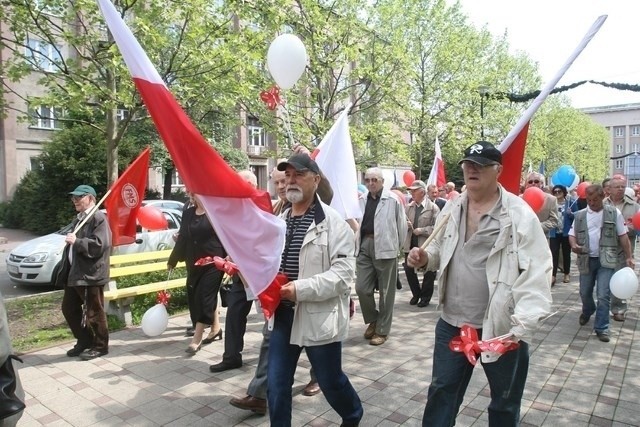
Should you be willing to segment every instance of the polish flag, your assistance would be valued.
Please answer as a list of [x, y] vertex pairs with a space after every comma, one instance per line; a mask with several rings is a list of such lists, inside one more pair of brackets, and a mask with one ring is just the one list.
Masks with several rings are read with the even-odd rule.
[[315, 160], [332, 187], [333, 195], [331, 206], [339, 212], [344, 219], [361, 218], [362, 213], [358, 199], [358, 192], [357, 188], [358, 182], [352, 144], [349, 131], [348, 114], [351, 104], [349, 104], [343, 111], [324, 137], [310, 157]]
[[557, 73], [543, 88], [498, 148], [503, 153], [503, 170], [498, 180], [506, 190], [517, 195], [519, 194], [521, 176], [524, 159], [524, 154], [529, 126], [532, 117], [575, 60], [599, 30], [607, 18], [607, 15], [602, 15], [596, 19], [582, 40]]
[[447, 183], [446, 179], [444, 167], [444, 163], [442, 157], [439, 141], [436, 134], [435, 145], [435, 154], [433, 163], [432, 168], [430, 174], [426, 183], [428, 185], [434, 184], [439, 188], [443, 187]]
[[148, 168], [150, 153], [150, 148], [147, 147], [129, 166], [112, 186], [104, 203], [107, 212], [107, 216], [112, 235], [112, 245], [115, 246], [129, 244], [133, 243], [136, 238], [137, 214], [143, 200], [147, 182]]
[[273, 283], [280, 267], [280, 257], [285, 241], [285, 222], [273, 214], [269, 193], [256, 189], [239, 176], [205, 140], [169, 91], [144, 51], [109, 0], [97, 0], [110, 30], [119, 48], [147, 108], [188, 190], [195, 193], [203, 204], [209, 219], [226, 250], [238, 267], [250, 289], [255, 295], [259, 295]]

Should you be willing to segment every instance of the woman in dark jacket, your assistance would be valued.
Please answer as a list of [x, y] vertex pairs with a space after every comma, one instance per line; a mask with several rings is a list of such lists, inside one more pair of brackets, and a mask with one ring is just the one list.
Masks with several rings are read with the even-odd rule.
[[217, 311], [217, 297], [223, 276], [223, 273], [212, 264], [197, 267], [195, 263], [199, 258], [216, 256], [225, 257], [226, 252], [206, 215], [204, 208], [194, 196], [190, 194], [192, 205], [184, 211], [183, 218], [176, 243], [168, 261], [168, 268], [172, 270], [179, 261], [185, 261], [187, 270], [187, 287], [188, 303], [191, 319], [195, 327], [195, 332], [191, 343], [186, 350], [189, 354], [194, 354], [200, 349], [205, 328], [213, 323], [212, 314]]

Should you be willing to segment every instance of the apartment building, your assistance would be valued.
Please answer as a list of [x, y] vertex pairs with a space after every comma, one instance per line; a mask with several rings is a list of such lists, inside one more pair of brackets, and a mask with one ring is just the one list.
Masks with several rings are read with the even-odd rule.
[[580, 110], [589, 116], [597, 123], [603, 126], [610, 134], [610, 149], [609, 156], [610, 160], [609, 171], [609, 176], [616, 174], [622, 174], [627, 177], [629, 186], [640, 182], [640, 103], [594, 107]]

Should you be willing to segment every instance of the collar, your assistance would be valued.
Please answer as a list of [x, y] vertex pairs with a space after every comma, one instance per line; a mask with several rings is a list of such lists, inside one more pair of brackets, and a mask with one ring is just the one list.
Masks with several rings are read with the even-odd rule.
[[384, 188], [379, 191], [380, 192], [374, 193], [369, 192], [367, 195], [367, 199], [376, 199], [374, 200], [380, 199], [384, 190]]

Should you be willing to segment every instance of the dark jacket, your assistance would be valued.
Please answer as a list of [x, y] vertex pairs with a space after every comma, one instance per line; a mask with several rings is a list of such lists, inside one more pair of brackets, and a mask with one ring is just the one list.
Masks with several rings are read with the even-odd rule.
[[[202, 215], [202, 223], [195, 227], [194, 220], [196, 217], [195, 210], [195, 206], [190, 206], [184, 212], [177, 240], [168, 261], [169, 266], [174, 267], [180, 261], [185, 261], [188, 272], [197, 268], [193, 265], [198, 259], [209, 256], [215, 256], [226, 257], [226, 252], [213, 228], [210, 224], [206, 215]], [[212, 264], [209, 268], [215, 268]]]
[[[111, 231], [105, 214], [99, 210], [93, 215], [76, 234], [76, 242], [72, 245], [66, 245], [62, 259], [62, 266], [54, 280], [58, 287], [65, 285], [70, 287], [79, 286], [103, 286], [109, 282], [110, 274]], [[72, 224], [74, 229], [79, 221], [76, 217]], [[69, 262], [69, 254], [72, 250], [72, 263]]]

